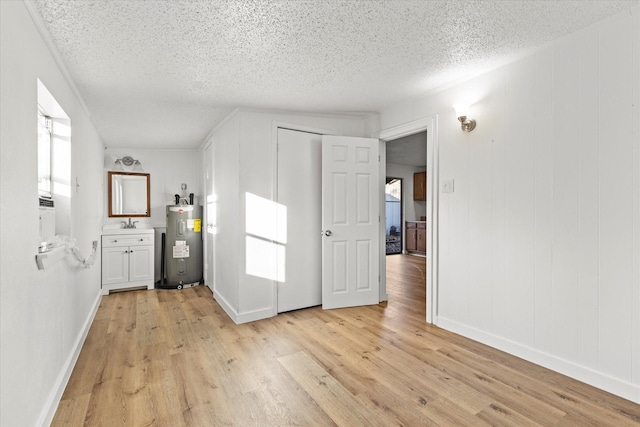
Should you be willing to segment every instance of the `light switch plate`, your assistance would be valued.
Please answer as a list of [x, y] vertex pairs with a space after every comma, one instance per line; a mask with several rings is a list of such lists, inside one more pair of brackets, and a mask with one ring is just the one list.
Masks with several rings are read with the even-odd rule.
[[453, 193], [454, 191], [454, 179], [448, 179], [442, 181], [442, 193]]

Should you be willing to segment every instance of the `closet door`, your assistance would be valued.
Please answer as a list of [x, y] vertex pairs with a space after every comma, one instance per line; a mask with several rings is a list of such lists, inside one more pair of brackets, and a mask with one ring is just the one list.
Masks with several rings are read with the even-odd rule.
[[322, 205], [321, 188], [321, 152], [322, 136], [318, 134], [279, 128], [278, 132], [277, 203], [286, 209], [286, 242], [274, 243], [281, 246], [280, 254], [284, 254], [284, 280], [278, 282], [278, 294], [277, 299], [278, 313], [322, 304], [322, 242], [320, 233]]

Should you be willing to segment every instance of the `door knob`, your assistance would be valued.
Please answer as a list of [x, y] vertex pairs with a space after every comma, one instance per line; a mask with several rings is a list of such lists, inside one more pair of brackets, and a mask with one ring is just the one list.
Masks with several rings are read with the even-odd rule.
[[332, 231], [330, 230], [325, 230], [327, 231], [323, 231], [321, 234], [328, 237], [332, 235]]

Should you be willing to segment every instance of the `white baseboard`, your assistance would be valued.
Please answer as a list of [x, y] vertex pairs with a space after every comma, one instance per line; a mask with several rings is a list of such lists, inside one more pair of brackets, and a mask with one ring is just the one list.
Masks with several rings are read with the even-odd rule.
[[249, 312], [242, 313], [238, 315], [238, 319], [236, 323], [241, 324], [273, 317], [273, 312], [271, 308], [266, 308], [264, 309], [256, 310]]
[[535, 349], [460, 323], [438, 315], [436, 325], [447, 330], [490, 346], [575, 379], [621, 397], [640, 404], [640, 386], [608, 375], [559, 357]]
[[213, 289], [214, 298], [216, 301], [223, 309], [226, 313], [236, 324], [238, 323], [237, 319], [238, 315], [237, 313], [220, 293]]
[[244, 313], [237, 313], [226, 300], [225, 298], [221, 296], [218, 292], [214, 290], [214, 298], [227, 314], [231, 318], [235, 324], [240, 324], [250, 322], [267, 318], [273, 317], [273, 310], [269, 308], [262, 309]]
[[93, 321], [97, 312], [102, 295], [99, 291], [91, 309], [83, 325], [76, 338], [76, 340], [66, 361], [56, 381], [54, 388], [49, 396], [36, 425], [41, 426], [47, 426], [51, 424], [63, 394], [76, 363]]

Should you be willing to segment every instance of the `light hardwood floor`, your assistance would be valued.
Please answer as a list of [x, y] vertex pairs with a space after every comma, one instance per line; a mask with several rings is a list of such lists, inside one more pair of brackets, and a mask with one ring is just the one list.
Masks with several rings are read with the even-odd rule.
[[182, 290], [161, 290], [124, 292], [103, 297], [95, 319], [53, 421], [53, 426], [233, 426], [330, 425], [351, 426], [432, 425], [455, 426], [507, 425], [518, 426], [640, 426], [640, 406], [574, 380], [425, 323], [424, 258], [396, 255], [387, 257], [389, 303], [366, 307], [324, 311], [317, 307], [278, 315], [274, 318], [236, 326], [213, 299], [210, 290], [203, 286]]

